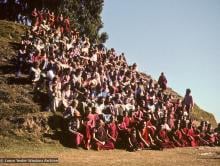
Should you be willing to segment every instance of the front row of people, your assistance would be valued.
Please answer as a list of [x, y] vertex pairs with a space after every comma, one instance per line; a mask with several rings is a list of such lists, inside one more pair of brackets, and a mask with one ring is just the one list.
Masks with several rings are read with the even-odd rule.
[[213, 131], [210, 124], [208, 124], [203, 120], [198, 128], [191, 121], [183, 120], [177, 120], [175, 123], [175, 127], [171, 129], [167, 123], [167, 119], [168, 118], [164, 117], [161, 122], [155, 122], [152, 118], [151, 114], [148, 114], [144, 119], [140, 121], [132, 115], [128, 116], [120, 116], [116, 118], [112, 115], [109, 122], [103, 122], [105, 121], [104, 117], [97, 114], [89, 114], [86, 119], [82, 120], [80, 116], [80, 113], [76, 111], [73, 117], [69, 123], [69, 131], [71, 134], [71, 139], [75, 147], [77, 148], [81, 147], [87, 149], [87, 150], [91, 148], [97, 150], [111, 150], [116, 148], [125, 149], [129, 151], [135, 151], [144, 149], [148, 149], [161, 150], [165, 148], [184, 147], [207, 146], [215, 146], [220, 145], [220, 125]]

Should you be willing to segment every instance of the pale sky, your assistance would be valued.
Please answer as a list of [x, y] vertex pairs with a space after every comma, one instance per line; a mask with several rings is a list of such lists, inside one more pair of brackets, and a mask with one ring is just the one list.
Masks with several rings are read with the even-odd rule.
[[139, 70], [151, 75], [154, 79], [158, 79], [159, 75], [163, 70], [168, 80], [168, 86], [172, 88], [183, 96], [186, 88], [190, 88], [195, 101], [201, 108], [209, 112], [213, 113], [219, 123], [220, 121], [220, 93], [219, 89], [220, 83], [220, 8], [220, 0], [105, 0], [104, 8], [102, 15], [102, 19], [104, 23], [104, 29], [109, 35], [109, 39], [106, 44], [108, 48], [114, 47], [118, 53], [124, 52], [129, 63], [137, 62]]

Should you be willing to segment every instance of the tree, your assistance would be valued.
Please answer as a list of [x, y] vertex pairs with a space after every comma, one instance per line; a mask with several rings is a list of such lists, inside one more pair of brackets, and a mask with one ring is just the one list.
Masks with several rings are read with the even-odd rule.
[[[61, 5], [60, 3], [59, 11], [70, 17], [71, 21], [73, 21], [75, 26], [81, 34], [84, 34], [89, 37], [92, 42], [98, 41], [97, 42], [101, 43], [105, 42], [108, 38], [108, 36], [106, 32], [100, 35], [99, 34], [100, 29], [103, 28], [103, 23], [101, 19], [101, 13], [103, 8], [104, 2], [104, 0], [62, 0]], [[98, 40], [101, 39], [101, 41]]]
[[108, 39], [109, 37], [107, 33], [106, 32], [102, 32], [99, 37], [99, 39], [98, 39], [100, 44], [105, 43]]

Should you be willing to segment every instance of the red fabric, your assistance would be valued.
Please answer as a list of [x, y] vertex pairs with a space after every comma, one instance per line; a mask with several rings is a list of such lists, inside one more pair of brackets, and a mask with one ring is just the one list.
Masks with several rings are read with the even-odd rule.
[[183, 137], [183, 135], [181, 131], [180, 130], [176, 130], [174, 133], [174, 136], [177, 142], [175, 142], [175, 144], [177, 147], [181, 147], [184, 146]]
[[82, 143], [84, 135], [83, 137], [83, 134], [82, 134], [78, 132], [75, 133], [73, 133], [73, 136], [74, 144], [78, 146], [79, 145]]
[[111, 123], [106, 127], [108, 127], [109, 135], [115, 139], [116, 140], [118, 136], [118, 132], [116, 124], [113, 122]]
[[191, 146], [190, 142], [188, 138], [188, 134], [187, 136], [188, 132], [188, 127], [187, 129], [186, 127], [182, 129], [182, 132], [183, 136], [182, 141], [184, 144], [184, 146], [188, 147], [186, 146]]
[[189, 138], [189, 141], [192, 147], [198, 146], [198, 143], [195, 138], [195, 134], [193, 128], [189, 129], [188, 128], [188, 133], [187, 134]]
[[101, 143], [97, 142], [95, 144], [95, 149], [98, 150], [113, 150], [114, 149], [114, 145], [113, 142], [109, 141], [107, 142], [103, 145]]
[[91, 134], [91, 126], [86, 124], [83, 124], [82, 129], [82, 133], [84, 137], [84, 146], [87, 147], [85, 148], [90, 147], [90, 143], [92, 135]]
[[129, 127], [130, 121], [129, 117], [124, 117], [123, 120], [124, 124], [125, 122], [126, 127]]
[[65, 32], [68, 33], [70, 32], [70, 21], [67, 17], [64, 21]]
[[87, 125], [88, 125], [92, 128], [96, 127], [95, 126], [95, 118], [94, 114], [88, 114], [87, 117], [88, 120]]
[[140, 110], [136, 111], [134, 114], [135, 118], [139, 119], [143, 119], [143, 112]]
[[150, 137], [149, 136], [150, 132], [148, 128], [147, 127], [141, 130], [141, 135], [144, 140], [145, 140], [147, 144], [150, 144]]
[[169, 138], [167, 134], [167, 130], [163, 129], [164, 130], [160, 130], [158, 134], [159, 138], [163, 141], [161, 142], [159, 142], [159, 146], [162, 148], [174, 148], [175, 147], [173, 143]]
[[119, 130], [127, 130], [126, 124], [127, 123], [123, 122], [119, 124], [118, 125]]
[[149, 131], [152, 136], [154, 136], [156, 131], [156, 129], [152, 124], [150, 120], [145, 122], [147, 123], [146, 124], [147, 128], [151, 131]]

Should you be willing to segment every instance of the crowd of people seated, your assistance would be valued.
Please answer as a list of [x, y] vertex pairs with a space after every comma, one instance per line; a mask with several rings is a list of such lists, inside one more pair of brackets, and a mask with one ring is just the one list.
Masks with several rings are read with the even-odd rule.
[[124, 53], [118, 54], [113, 48], [109, 49], [100, 44], [91, 43], [89, 38], [75, 29], [68, 16], [58, 15], [51, 11], [34, 9], [32, 13], [32, 25], [21, 42], [21, 46], [17, 56], [17, 67], [16, 76], [19, 77], [22, 72], [29, 71], [34, 91], [46, 91], [48, 96], [48, 111], [54, 112], [61, 111], [73, 143], [76, 148], [81, 147], [88, 149], [104, 150], [118, 148], [134, 151], [142, 149], [159, 149], [179, 147], [202, 146], [202, 145], [213, 146], [220, 145], [220, 124], [214, 131], [210, 123], [202, 121], [200, 126], [196, 126], [190, 115], [193, 108], [193, 100], [190, 89], [186, 89], [186, 94], [183, 100], [174, 97], [167, 89], [167, 80], [163, 72], [157, 81], [148, 79], [138, 71], [136, 64], [128, 65], [126, 61]]

